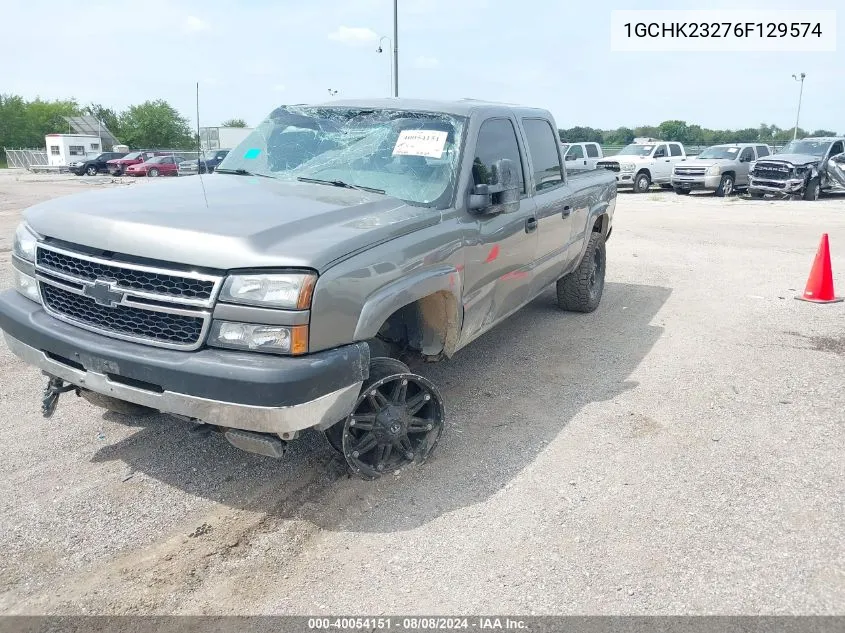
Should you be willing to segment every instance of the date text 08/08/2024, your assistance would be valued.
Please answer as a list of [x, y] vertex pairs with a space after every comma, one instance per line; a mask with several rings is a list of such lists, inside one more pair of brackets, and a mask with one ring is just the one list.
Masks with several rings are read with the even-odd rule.
[[464, 617], [412, 617], [400, 618], [378, 617], [334, 618], [309, 618], [308, 623], [309, 630], [403, 630], [415, 631], [424, 630], [526, 630], [527, 624], [522, 620], [509, 618], [489, 617], [468, 618]]

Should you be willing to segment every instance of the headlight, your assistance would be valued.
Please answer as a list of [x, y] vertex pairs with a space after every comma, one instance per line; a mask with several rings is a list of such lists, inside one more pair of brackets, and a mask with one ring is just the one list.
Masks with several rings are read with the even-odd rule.
[[620, 166], [621, 171], [629, 172], [634, 171], [635, 167], [636, 166], [632, 163], [621, 163]]
[[307, 353], [308, 341], [308, 327], [304, 325], [294, 326], [284, 326], [251, 324], [223, 321], [214, 321], [209, 335], [208, 344], [212, 346], [236, 349], [297, 355]]
[[27, 227], [25, 223], [20, 223], [16, 230], [13, 243], [13, 254], [22, 259], [29, 262], [34, 262], [37, 243], [37, 238], [33, 232]]
[[40, 304], [41, 300], [37, 282], [33, 277], [22, 272], [16, 268], [13, 268], [13, 278], [14, 288], [25, 297]]
[[294, 273], [287, 274], [260, 274], [232, 275], [227, 278], [223, 286], [220, 297], [222, 301], [260, 306], [299, 310], [309, 309], [316, 278], [314, 274]]
[[719, 165], [714, 165], [710, 167], [706, 170], [707, 175], [719, 175], [721, 172], [721, 166]]

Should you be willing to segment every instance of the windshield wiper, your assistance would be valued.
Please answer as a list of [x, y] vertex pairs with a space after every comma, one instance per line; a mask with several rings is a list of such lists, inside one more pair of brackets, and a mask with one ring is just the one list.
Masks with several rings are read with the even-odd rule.
[[381, 194], [385, 194], [385, 190], [375, 188], [352, 184], [339, 180], [332, 180], [303, 177], [297, 177], [297, 181], [318, 184], [327, 184], [332, 186], [352, 189]]
[[274, 178], [266, 174], [251, 172], [247, 170], [243, 169], [222, 169], [218, 168], [214, 170], [217, 173], [222, 173], [238, 175], [247, 176], [258, 176], [268, 178]]

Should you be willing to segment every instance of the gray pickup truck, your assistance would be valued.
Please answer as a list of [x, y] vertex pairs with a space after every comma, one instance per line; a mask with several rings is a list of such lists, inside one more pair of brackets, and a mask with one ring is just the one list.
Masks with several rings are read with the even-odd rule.
[[555, 284], [561, 309], [592, 312], [601, 299], [616, 196], [615, 176], [602, 169], [568, 178], [561, 159], [555, 122], [547, 111], [474, 101], [436, 102], [399, 99], [333, 102], [325, 105], [278, 107], [209, 176], [79, 194], [29, 207], [15, 235], [12, 261], [15, 288], [0, 294], [0, 323], [10, 350], [48, 376], [41, 412], [50, 417], [62, 392], [71, 391], [104, 408], [125, 413], [160, 412], [211, 426], [237, 448], [280, 458], [289, 442], [307, 428], [320, 429], [358, 477], [373, 478], [428, 457], [444, 429], [444, 404], [437, 387], [410, 367], [447, 358]]

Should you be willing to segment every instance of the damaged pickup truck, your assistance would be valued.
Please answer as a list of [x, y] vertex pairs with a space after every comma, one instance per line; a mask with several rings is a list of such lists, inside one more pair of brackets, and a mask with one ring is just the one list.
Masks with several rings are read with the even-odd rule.
[[279, 107], [207, 176], [75, 195], [29, 207], [15, 235], [12, 260], [15, 288], [0, 294], [0, 324], [10, 350], [48, 376], [41, 412], [50, 417], [62, 392], [73, 392], [102, 407], [125, 413], [160, 412], [211, 426], [238, 448], [278, 458], [304, 429], [322, 430], [356, 476], [371, 479], [427, 458], [443, 433], [446, 410], [438, 388], [409, 365], [448, 358], [555, 284], [561, 309], [591, 313], [602, 299], [606, 267], [605, 244], [611, 233], [616, 197], [615, 175], [599, 169], [570, 178], [563, 167], [555, 122], [548, 111], [472, 101], [442, 102], [390, 99]]
[[817, 200], [822, 192], [845, 192], [845, 138], [834, 137], [794, 139], [778, 153], [755, 162], [749, 173], [749, 183], [748, 192], [751, 197], [760, 198], [768, 194], [783, 197], [799, 196], [805, 200]]

